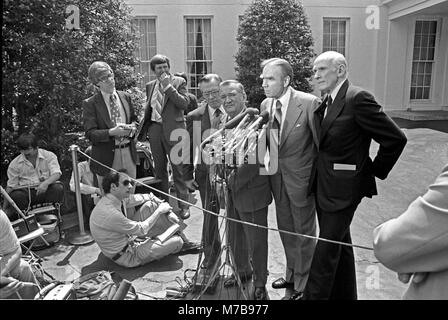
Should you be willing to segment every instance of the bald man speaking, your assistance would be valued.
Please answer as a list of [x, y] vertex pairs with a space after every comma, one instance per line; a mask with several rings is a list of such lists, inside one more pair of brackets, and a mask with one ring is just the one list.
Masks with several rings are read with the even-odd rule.
[[[314, 62], [313, 70], [317, 88], [327, 94], [323, 102], [315, 112], [315, 122], [319, 140], [318, 153], [314, 163], [309, 185], [315, 196], [320, 233], [320, 237], [351, 244], [350, 225], [355, 212], [363, 197], [377, 195], [375, 178], [385, 179], [399, 158], [408, 140], [400, 129], [383, 111], [381, 107], [370, 93], [363, 89], [352, 85], [348, 80], [348, 68], [346, 60], [342, 54], [332, 51], [327, 51], [318, 56]], [[302, 299], [357, 299], [356, 277], [353, 250], [351, 246], [341, 245], [318, 241], [312, 260], [309, 278]], [[379, 149], [373, 160], [369, 157], [369, 149], [372, 139], [379, 144]]]

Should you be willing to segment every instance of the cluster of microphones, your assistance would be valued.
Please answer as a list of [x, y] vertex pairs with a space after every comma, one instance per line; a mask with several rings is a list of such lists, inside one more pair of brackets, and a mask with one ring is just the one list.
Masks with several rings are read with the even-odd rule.
[[213, 163], [224, 163], [230, 166], [238, 166], [244, 163], [252, 163], [249, 159], [250, 155], [255, 155], [256, 148], [262, 134], [266, 134], [266, 127], [269, 120], [269, 111], [264, 111], [260, 114], [259, 110], [254, 108], [247, 108], [246, 110], [226, 123], [218, 130], [203, 141], [200, 147], [204, 151], [209, 155]]

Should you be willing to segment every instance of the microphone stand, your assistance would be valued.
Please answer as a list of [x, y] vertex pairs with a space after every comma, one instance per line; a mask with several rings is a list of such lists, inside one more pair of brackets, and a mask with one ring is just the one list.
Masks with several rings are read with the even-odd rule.
[[[222, 170], [215, 170], [214, 175], [212, 178], [212, 183], [211, 187], [213, 194], [219, 197], [216, 193], [217, 188], [216, 187], [218, 175], [218, 171], [222, 171], [222, 192], [224, 192], [224, 199], [225, 215], [228, 216], [229, 208], [228, 193], [229, 191], [227, 186], [230, 172], [236, 170], [237, 166], [233, 163], [234, 155], [232, 151], [232, 163], [226, 163], [226, 155], [225, 150], [222, 143], [220, 152], [216, 154], [210, 154], [216, 150], [209, 151], [211, 159], [213, 158], [218, 169], [224, 169]], [[224, 239], [224, 245], [221, 249], [221, 253], [225, 250], [225, 260], [217, 270], [215, 268], [207, 282], [201, 292], [202, 295], [216, 280], [220, 275], [221, 270], [226, 266], [230, 269], [238, 284], [238, 288], [242, 288], [242, 283], [235, 265], [235, 259], [230, 246], [229, 237], [229, 222], [226, 218], [225, 224]], [[248, 300], [249, 298], [245, 293], [243, 289], [241, 291], [245, 299]], [[224, 130], [221, 129], [213, 135], [216, 136]], [[220, 156], [220, 164], [216, 159]], [[203, 145], [201, 144], [201, 150]]]

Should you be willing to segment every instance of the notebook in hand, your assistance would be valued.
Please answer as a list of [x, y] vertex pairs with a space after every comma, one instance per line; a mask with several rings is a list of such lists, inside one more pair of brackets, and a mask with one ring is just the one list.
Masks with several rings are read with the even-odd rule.
[[173, 224], [168, 228], [161, 234], [156, 237], [156, 239], [160, 240], [163, 243], [168, 239], [172, 237], [175, 233], [181, 230], [181, 229], [180, 225], [176, 223], [177, 224]]

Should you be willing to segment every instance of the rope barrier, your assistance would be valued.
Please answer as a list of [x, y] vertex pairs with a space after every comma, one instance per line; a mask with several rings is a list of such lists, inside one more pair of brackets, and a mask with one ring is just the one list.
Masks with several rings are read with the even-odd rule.
[[[363, 246], [364, 245], [351, 244], [334, 240], [327, 239], [315, 236], [312, 236], [304, 234], [296, 233], [288, 231], [260, 225], [253, 223], [239, 220], [218, 214], [190, 203], [187, 201], [178, 198], [170, 194], [166, 193], [162, 191], [130, 177], [135, 183], [142, 185], [152, 190], [165, 195], [190, 206], [192, 206], [200, 210], [208, 213], [218, 217], [224, 219], [238, 223], [249, 225], [254, 227], [266, 229], [271, 231], [275, 231], [290, 235], [297, 236], [310, 239], [341, 245], [363, 249], [372, 251], [375, 250], [371, 247]], [[82, 154], [89, 159], [108, 169], [117, 173], [119, 173], [119, 171], [109, 167], [98, 161], [89, 156], [79, 149], [78, 152]]]

